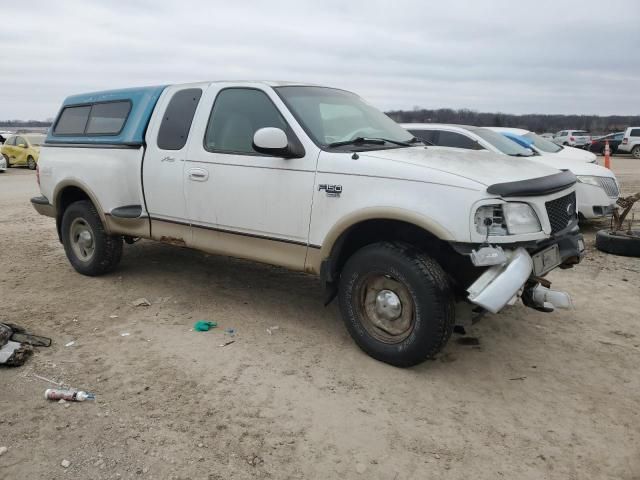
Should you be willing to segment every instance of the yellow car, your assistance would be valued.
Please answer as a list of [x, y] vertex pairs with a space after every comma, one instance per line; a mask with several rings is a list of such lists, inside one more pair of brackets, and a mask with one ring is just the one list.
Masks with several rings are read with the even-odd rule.
[[14, 135], [7, 138], [0, 150], [7, 163], [7, 167], [20, 165], [27, 166], [32, 170], [34, 170], [38, 161], [40, 152], [39, 148], [45, 137], [42, 135]]

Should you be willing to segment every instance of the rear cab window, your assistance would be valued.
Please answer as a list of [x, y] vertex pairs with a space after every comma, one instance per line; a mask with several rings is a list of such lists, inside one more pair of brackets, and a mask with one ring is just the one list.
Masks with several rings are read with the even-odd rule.
[[158, 133], [157, 144], [158, 148], [164, 150], [181, 150], [186, 144], [196, 110], [202, 94], [202, 89], [198, 88], [190, 88], [177, 91], [172, 97], [168, 104], [164, 113]]

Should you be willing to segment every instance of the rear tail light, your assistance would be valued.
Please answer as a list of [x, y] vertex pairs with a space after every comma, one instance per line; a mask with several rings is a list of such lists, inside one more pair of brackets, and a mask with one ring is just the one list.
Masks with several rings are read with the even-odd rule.
[[595, 144], [598, 142], [595, 140], [591, 140], [591, 144]]
[[36, 164], [36, 177], [38, 186], [40, 186], [40, 181], [39, 166], [40, 165]]
[[628, 138], [623, 138], [622, 143], [623, 144], [627, 144], [628, 142]]
[[571, 141], [575, 141], [575, 136], [574, 138], [573, 136], [568, 139]]

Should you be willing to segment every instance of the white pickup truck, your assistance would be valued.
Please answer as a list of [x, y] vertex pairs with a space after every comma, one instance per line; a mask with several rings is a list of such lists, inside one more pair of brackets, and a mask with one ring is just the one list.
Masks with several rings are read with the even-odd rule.
[[575, 175], [525, 160], [516, 163], [506, 156], [427, 146], [355, 94], [337, 89], [277, 82], [207, 82], [191, 84], [116, 90], [67, 97], [42, 148], [37, 172], [42, 195], [31, 200], [37, 212], [55, 218], [59, 237], [72, 266], [84, 275], [99, 275], [113, 270], [121, 258], [124, 241], [146, 238], [205, 251], [269, 263], [320, 276], [327, 303], [337, 295], [346, 327], [358, 345], [374, 358], [399, 366], [411, 366], [437, 354], [453, 331], [457, 301], [495, 313], [521, 298], [525, 305], [546, 311], [571, 304], [566, 293], [550, 290], [544, 275], [555, 267], [566, 268], [580, 261], [584, 247], [576, 222]]

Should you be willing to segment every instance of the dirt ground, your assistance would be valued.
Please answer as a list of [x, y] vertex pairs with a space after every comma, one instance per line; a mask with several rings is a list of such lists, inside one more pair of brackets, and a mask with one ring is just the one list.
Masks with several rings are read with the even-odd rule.
[[[640, 260], [601, 254], [592, 247], [596, 225], [586, 225], [588, 256], [576, 269], [551, 273], [554, 286], [571, 292], [576, 309], [546, 314], [519, 306], [486, 317], [467, 331], [466, 338], [456, 334], [438, 358], [411, 369], [398, 369], [370, 359], [355, 346], [342, 324], [335, 304], [324, 308], [316, 279], [280, 269], [145, 241], [126, 247], [123, 260], [117, 272], [101, 278], [87, 278], [73, 272], [56, 237], [53, 220], [37, 215], [27, 200], [38, 192], [33, 172], [13, 168], [0, 176], [0, 318], [53, 338], [53, 347], [40, 349], [22, 368], [0, 369], [0, 444], [9, 450], [0, 456], [0, 479], [150, 478], [161, 479], [338, 479], [640, 479]], [[96, 402], [58, 404], [43, 399], [44, 390], [52, 386], [35, 374], [96, 393]], [[616, 156], [612, 162], [626, 193], [640, 190], [640, 161]], [[193, 332], [190, 327], [199, 319], [217, 321], [220, 327], [208, 332]], [[144, 296], [152, 306], [135, 308], [131, 303]], [[236, 328], [235, 343], [219, 347], [232, 338], [223, 331]]]

